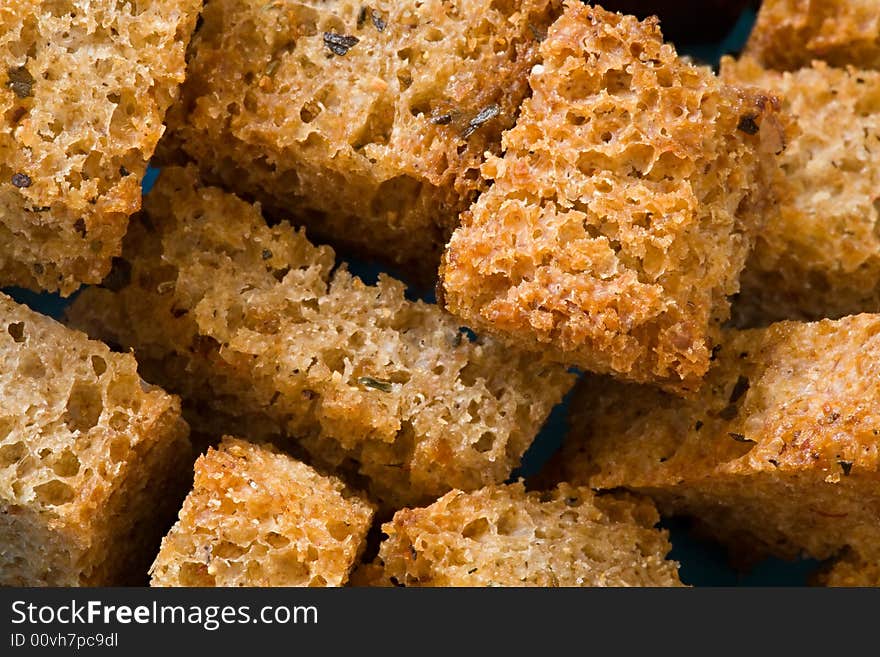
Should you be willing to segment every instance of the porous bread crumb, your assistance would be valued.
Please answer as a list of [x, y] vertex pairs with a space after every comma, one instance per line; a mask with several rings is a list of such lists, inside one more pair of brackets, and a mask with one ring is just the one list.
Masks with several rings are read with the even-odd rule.
[[306, 225], [313, 237], [388, 260], [434, 281], [441, 251], [460, 214], [485, 186], [478, 172], [485, 151], [499, 151], [501, 132], [513, 124], [519, 106], [528, 89], [526, 77], [535, 60], [537, 44], [560, 4], [559, 0], [372, 0], [368, 3], [350, 0], [207, 0], [202, 23], [190, 49], [188, 78], [180, 105], [171, 112], [164, 160], [179, 158], [181, 152], [198, 163], [207, 179], [260, 203], [269, 215]]
[[880, 315], [864, 315], [812, 323], [781, 322], [764, 329], [727, 332], [701, 391], [691, 400], [682, 400], [647, 387], [617, 383], [598, 377], [586, 379], [574, 398], [570, 434], [554, 463], [558, 479], [601, 489], [622, 487], [654, 497], [662, 513], [694, 516], [702, 527], [747, 560], [769, 554], [789, 559], [804, 554], [820, 560], [832, 557], [845, 547], [864, 552], [880, 544], [880, 386]]
[[678, 58], [672, 45], [664, 44], [655, 20], [641, 21], [571, 1], [540, 46], [541, 66], [531, 74], [532, 97], [524, 103], [517, 126], [503, 135], [504, 156], [489, 158], [482, 174], [494, 183], [463, 217], [448, 246], [440, 272], [446, 307], [476, 329], [497, 334], [512, 344], [545, 352], [557, 360], [589, 370], [684, 391], [694, 388], [709, 365], [710, 351], [729, 312], [727, 296], [737, 292], [739, 275], [767, 204], [766, 176], [783, 144], [775, 97], [722, 84], [711, 71]]
[[117, 344], [134, 348], [145, 377], [183, 395], [186, 415], [196, 429], [213, 436], [233, 431], [252, 439], [270, 440], [285, 448], [293, 437], [320, 465], [346, 473], [390, 509], [433, 500], [452, 488], [471, 489], [505, 480], [574, 379], [563, 367], [542, 361], [539, 355], [508, 349], [488, 339], [473, 339], [456, 320], [432, 304], [405, 300], [403, 284], [383, 274], [376, 285], [366, 285], [343, 267], [335, 268], [333, 250], [315, 246], [286, 223], [267, 228], [258, 208], [214, 187], [200, 187], [194, 169], [167, 168], [146, 200], [144, 218], [132, 222], [122, 260], [102, 288], [89, 288], [77, 297], [68, 314], [72, 324]]
[[769, 68], [780, 70], [793, 70], [810, 66], [812, 60], [819, 59], [840, 67], [852, 65], [862, 68], [880, 68], [880, 14], [876, 0], [763, 0], [755, 25], [746, 46], [746, 53], [754, 56]]
[[141, 381], [133, 355], [113, 354], [106, 346], [20, 305], [0, 293], [0, 586], [104, 586], [142, 583], [161, 538], [185, 492], [191, 454], [187, 427], [181, 418], [179, 400]]
[[784, 97], [783, 109], [795, 119], [798, 134], [790, 140], [772, 181], [778, 204], [768, 210], [766, 226], [758, 235], [755, 246], [741, 278], [741, 292], [731, 311], [737, 326], [758, 326], [784, 319], [814, 320], [880, 310], [880, 166], [880, 71], [832, 68], [821, 62], [795, 72], [781, 73], [763, 69], [750, 56], [739, 61], [723, 58], [721, 78], [731, 83], [765, 88]]
[[660, 518], [650, 501], [625, 495], [594, 495], [589, 489], [564, 486], [550, 492], [526, 492], [522, 483], [490, 486], [468, 494], [454, 490], [426, 508], [400, 510], [382, 529], [387, 536], [373, 565], [363, 570], [362, 582], [373, 585], [434, 586], [681, 586], [676, 562], [665, 559], [671, 547], [666, 532], [653, 528]]
[[880, 587], [880, 558], [866, 559], [856, 554], [850, 552], [830, 564], [819, 572], [813, 583], [818, 585], [832, 587]]
[[180, 512], [178, 521], [163, 540], [159, 553], [150, 571], [152, 586], [341, 586], [347, 581], [350, 570], [362, 551], [374, 509], [365, 501], [350, 493], [339, 479], [322, 475], [306, 465], [266, 445], [257, 445], [226, 436], [217, 449], [211, 448], [196, 461], [194, 485]]
[[142, 177], [162, 132], [165, 112], [176, 99], [185, 71], [185, 52], [202, 0], [139, 0], [131, 3], [114, 0], [1, 0], [0, 5], [0, 286], [14, 285], [70, 294], [82, 283], [98, 283], [109, 271], [112, 257], [119, 254], [129, 215], [140, 207]]

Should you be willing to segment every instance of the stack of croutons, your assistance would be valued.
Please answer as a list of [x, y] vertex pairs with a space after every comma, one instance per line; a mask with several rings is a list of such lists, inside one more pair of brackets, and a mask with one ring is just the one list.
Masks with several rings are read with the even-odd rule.
[[[682, 586], [662, 516], [687, 516], [743, 564], [768, 556], [824, 560], [817, 584], [880, 585], [880, 19], [875, 0], [765, 0], [743, 56], [723, 59], [719, 73], [678, 54], [653, 17], [642, 20], [575, 0], [141, 0], [31, 0], [0, 5], [0, 285], [76, 295], [60, 324], [0, 294], [0, 585], [313, 586]], [[532, 481], [513, 475], [550, 414], [571, 389], [566, 442]], [[346, 258], [379, 261], [396, 273], [368, 283], [348, 270]], [[412, 299], [404, 282], [436, 285], [436, 303]], [[148, 162], [162, 166], [156, 187], [141, 198]], [[735, 16], [743, 1], [714, 2]]]

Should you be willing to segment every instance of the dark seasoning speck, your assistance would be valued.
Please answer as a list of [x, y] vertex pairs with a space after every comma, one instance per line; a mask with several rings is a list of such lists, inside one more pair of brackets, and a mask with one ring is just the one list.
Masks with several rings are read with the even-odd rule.
[[343, 56], [361, 40], [356, 37], [348, 35], [343, 35], [331, 32], [324, 32], [323, 37], [324, 43], [333, 54], [339, 56]]

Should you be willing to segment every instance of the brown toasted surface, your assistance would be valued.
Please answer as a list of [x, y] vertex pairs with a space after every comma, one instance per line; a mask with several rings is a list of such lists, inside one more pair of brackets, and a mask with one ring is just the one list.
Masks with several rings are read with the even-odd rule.
[[821, 62], [795, 72], [781, 73], [762, 69], [752, 57], [736, 61], [726, 57], [722, 62], [722, 78], [732, 83], [759, 86], [784, 96], [783, 109], [796, 120], [796, 134], [789, 142], [772, 183], [779, 203], [772, 208], [743, 274], [741, 295], [732, 309], [736, 323], [742, 326], [765, 325], [777, 320], [835, 318], [851, 314], [880, 311], [880, 235], [876, 228], [880, 211], [880, 71], [832, 68]]
[[133, 356], [111, 353], [107, 347], [30, 310], [0, 294], [0, 546], [0, 584], [8, 586], [101, 586], [143, 582], [148, 566], [183, 494], [191, 457], [187, 426], [180, 417], [179, 400], [140, 381]]
[[756, 57], [769, 68], [780, 70], [793, 70], [810, 65], [812, 59], [822, 59], [836, 66], [854, 65], [863, 68], [880, 68], [880, 13], [875, 0], [763, 0], [756, 24], [747, 44], [746, 52]]
[[596, 496], [587, 488], [575, 488], [564, 485], [553, 491], [527, 493], [521, 483], [486, 487], [471, 494], [453, 490], [427, 508], [400, 510], [382, 529], [389, 537], [382, 543], [376, 564], [361, 571], [362, 583], [374, 585], [443, 586], [680, 586], [676, 562], [665, 560], [671, 547], [665, 532], [653, 528], [660, 518], [651, 502], [630, 496]]
[[875, 384], [880, 370], [880, 315], [862, 315], [813, 323], [782, 322], [765, 329], [727, 333], [701, 392], [690, 402], [644, 387], [614, 383], [597, 377], [586, 380], [573, 401], [572, 431], [555, 464], [560, 479], [603, 489], [622, 487], [653, 495], [663, 513], [694, 515], [708, 531], [739, 550], [792, 557], [802, 552], [819, 559], [831, 557], [846, 545], [858, 549], [880, 545], [880, 497], [878, 459], [880, 444], [880, 388]]
[[256, 445], [226, 436], [217, 449], [211, 448], [196, 461], [194, 487], [183, 504], [178, 521], [163, 540], [159, 553], [150, 571], [152, 586], [340, 586], [348, 580], [349, 572], [360, 553], [373, 516], [373, 508], [366, 502], [348, 492], [340, 479], [325, 476], [267, 445]]
[[186, 47], [201, 5], [201, 0], [143, 0], [122, 3], [115, 0], [3, 0], [0, 4], [0, 244], [0, 286], [16, 285], [71, 294], [82, 282], [98, 283], [109, 270], [112, 256], [119, 254], [129, 215], [140, 207], [142, 175], [164, 129], [163, 119], [184, 77]]
[[208, 0], [203, 15], [204, 23], [192, 43], [184, 101], [171, 113], [169, 153], [180, 150], [197, 162], [208, 179], [261, 202], [269, 214], [306, 225], [313, 236], [411, 267], [433, 280], [441, 251], [459, 215], [485, 185], [477, 172], [486, 150], [498, 152], [501, 132], [513, 124], [520, 102], [528, 90], [526, 76], [536, 57], [537, 41], [558, 9], [559, 0], [492, 1], [488, 0], [376, 0], [367, 4], [352, 0]]
[[454, 487], [472, 489], [507, 479], [553, 407], [574, 381], [563, 367], [543, 362], [538, 355], [508, 349], [488, 339], [470, 340], [456, 320], [433, 305], [405, 300], [403, 284], [384, 275], [371, 287], [341, 268], [334, 270], [334, 255], [330, 247], [317, 247], [285, 223], [268, 228], [257, 208], [216, 188], [199, 186], [193, 169], [167, 168], [145, 202], [145, 219], [132, 223], [121, 262], [105, 287], [85, 290], [70, 310], [71, 323], [115, 343], [134, 348], [146, 379], [161, 382], [184, 397], [193, 427], [215, 436], [233, 430], [254, 439], [272, 439], [283, 445], [292, 437], [320, 464], [366, 480], [372, 494], [390, 508], [428, 502]]
[[815, 579], [815, 584], [832, 587], [880, 587], [880, 559], [875, 558], [864, 558], [854, 553], [850, 552], [821, 571]]
[[497, 334], [512, 343], [546, 351], [557, 360], [591, 370], [683, 390], [693, 388], [708, 366], [710, 350], [730, 309], [726, 297], [738, 290], [738, 277], [759, 225], [765, 201], [763, 165], [775, 164], [775, 153], [782, 145], [774, 98], [721, 84], [711, 71], [680, 60], [652, 20], [642, 22], [572, 1], [541, 44], [541, 61], [529, 78], [534, 95], [525, 102], [517, 126], [504, 135], [505, 156], [489, 158], [482, 175], [495, 182], [464, 216], [449, 245], [441, 271], [446, 307], [476, 328]]

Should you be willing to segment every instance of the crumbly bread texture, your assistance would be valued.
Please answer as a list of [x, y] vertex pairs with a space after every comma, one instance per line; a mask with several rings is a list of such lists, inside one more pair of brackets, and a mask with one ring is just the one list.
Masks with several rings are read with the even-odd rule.
[[880, 69], [880, 14], [876, 0], [763, 0], [760, 12], [746, 48], [747, 54], [755, 56], [768, 68], [780, 70], [795, 70], [802, 67], [809, 67], [812, 60], [819, 59], [841, 67], [852, 65], [864, 68]]
[[665, 558], [671, 547], [666, 532], [653, 528], [660, 519], [652, 502], [625, 495], [594, 495], [588, 488], [563, 485], [550, 492], [526, 492], [522, 483], [490, 486], [468, 494], [454, 490], [426, 508], [400, 510], [382, 529], [388, 537], [381, 545], [378, 559], [366, 572], [371, 585], [432, 586], [680, 586], [677, 563]]
[[880, 214], [880, 71], [832, 68], [821, 62], [789, 74], [764, 70], [752, 57], [736, 61], [726, 57], [722, 62], [722, 78], [728, 82], [762, 87], [784, 96], [784, 110], [796, 119], [798, 134], [791, 139], [772, 181], [778, 205], [768, 210], [766, 228], [760, 232], [741, 279], [741, 293], [733, 306], [734, 322], [739, 326], [765, 325], [777, 320], [836, 318], [851, 314], [880, 311]]
[[15, 285], [70, 294], [82, 283], [98, 283], [109, 271], [112, 257], [119, 254], [129, 216], [140, 207], [141, 180], [162, 132], [165, 113], [176, 97], [185, 72], [185, 52], [202, 0], [0, 0], [0, 286]]
[[554, 359], [589, 370], [682, 390], [693, 388], [708, 368], [711, 349], [729, 312], [727, 296], [738, 291], [738, 278], [766, 205], [765, 176], [783, 142], [774, 98], [721, 84], [711, 71], [678, 58], [672, 45], [664, 44], [655, 20], [641, 21], [571, 1], [541, 44], [542, 63], [533, 68], [530, 80], [534, 95], [526, 101], [516, 127], [504, 134], [505, 157], [489, 159], [482, 173], [495, 183], [464, 216], [449, 245], [441, 271], [446, 307], [476, 329], [494, 333], [514, 344], [547, 351]]
[[121, 263], [102, 288], [90, 288], [78, 296], [68, 315], [73, 324], [118, 344], [134, 348], [146, 379], [164, 383], [188, 401], [187, 415], [195, 428], [217, 436], [229, 431], [287, 446], [285, 438], [295, 438], [319, 465], [341, 471], [391, 509], [433, 500], [452, 488], [472, 489], [506, 480], [554, 406], [573, 383], [573, 375], [536, 355], [510, 350], [488, 339], [472, 340], [455, 319], [433, 305], [405, 300], [403, 284], [384, 275], [371, 287], [341, 268], [335, 269], [333, 250], [315, 246], [284, 222], [269, 229], [257, 208], [216, 188], [199, 186], [193, 169], [168, 168], [145, 201], [145, 218], [132, 222]]
[[99, 586], [144, 583], [147, 568], [185, 492], [191, 454], [186, 423], [181, 419], [179, 400], [141, 381], [133, 356], [111, 353], [107, 347], [30, 310], [0, 294], [0, 586]]
[[369, 3], [350, 0], [207, 0], [203, 25], [193, 40], [183, 101], [169, 116], [170, 137], [165, 158], [181, 150], [198, 163], [207, 179], [261, 203], [268, 214], [306, 225], [311, 236], [396, 262], [433, 281], [441, 252], [459, 216], [485, 184], [478, 174], [485, 150], [499, 151], [501, 132], [513, 124], [519, 106], [528, 89], [526, 77], [535, 60], [538, 42], [558, 9], [560, 0], [374, 0]]
[[861, 552], [880, 545], [880, 473], [878, 469], [880, 438], [880, 315], [862, 315], [813, 323], [781, 322], [764, 329], [727, 333], [699, 396], [685, 401], [647, 387], [615, 383], [599, 377], [587, 379], [574, 397], [571, 434], [554, 463], [559, 479], [602, 489], [623, 487], [653, 496], [663, 513], [695, 516], [702, 528], [729, 545], [745, 561], [768, 554], [788, 558], [803, 553], [818, 559], [828, 559], [847, 546]]
[[362, 551], [373, 514], [371, 505], [348, 492], [340, 479], [323, 475], [267, 445], [255, 445], [242, 440], [226, 437], [217, 449], [211, 448], [196, 461], [194, 485], [180, 512], [178, 521], [164, 539], [151, 571], [151, 586], [341, 586], [347, 581], [350, 570]]
[[831, 587], [880, 587], [880, 558], [866, 559], [853, 553], [848, 553], [821, 571], [815, 579], [814, 584]]

